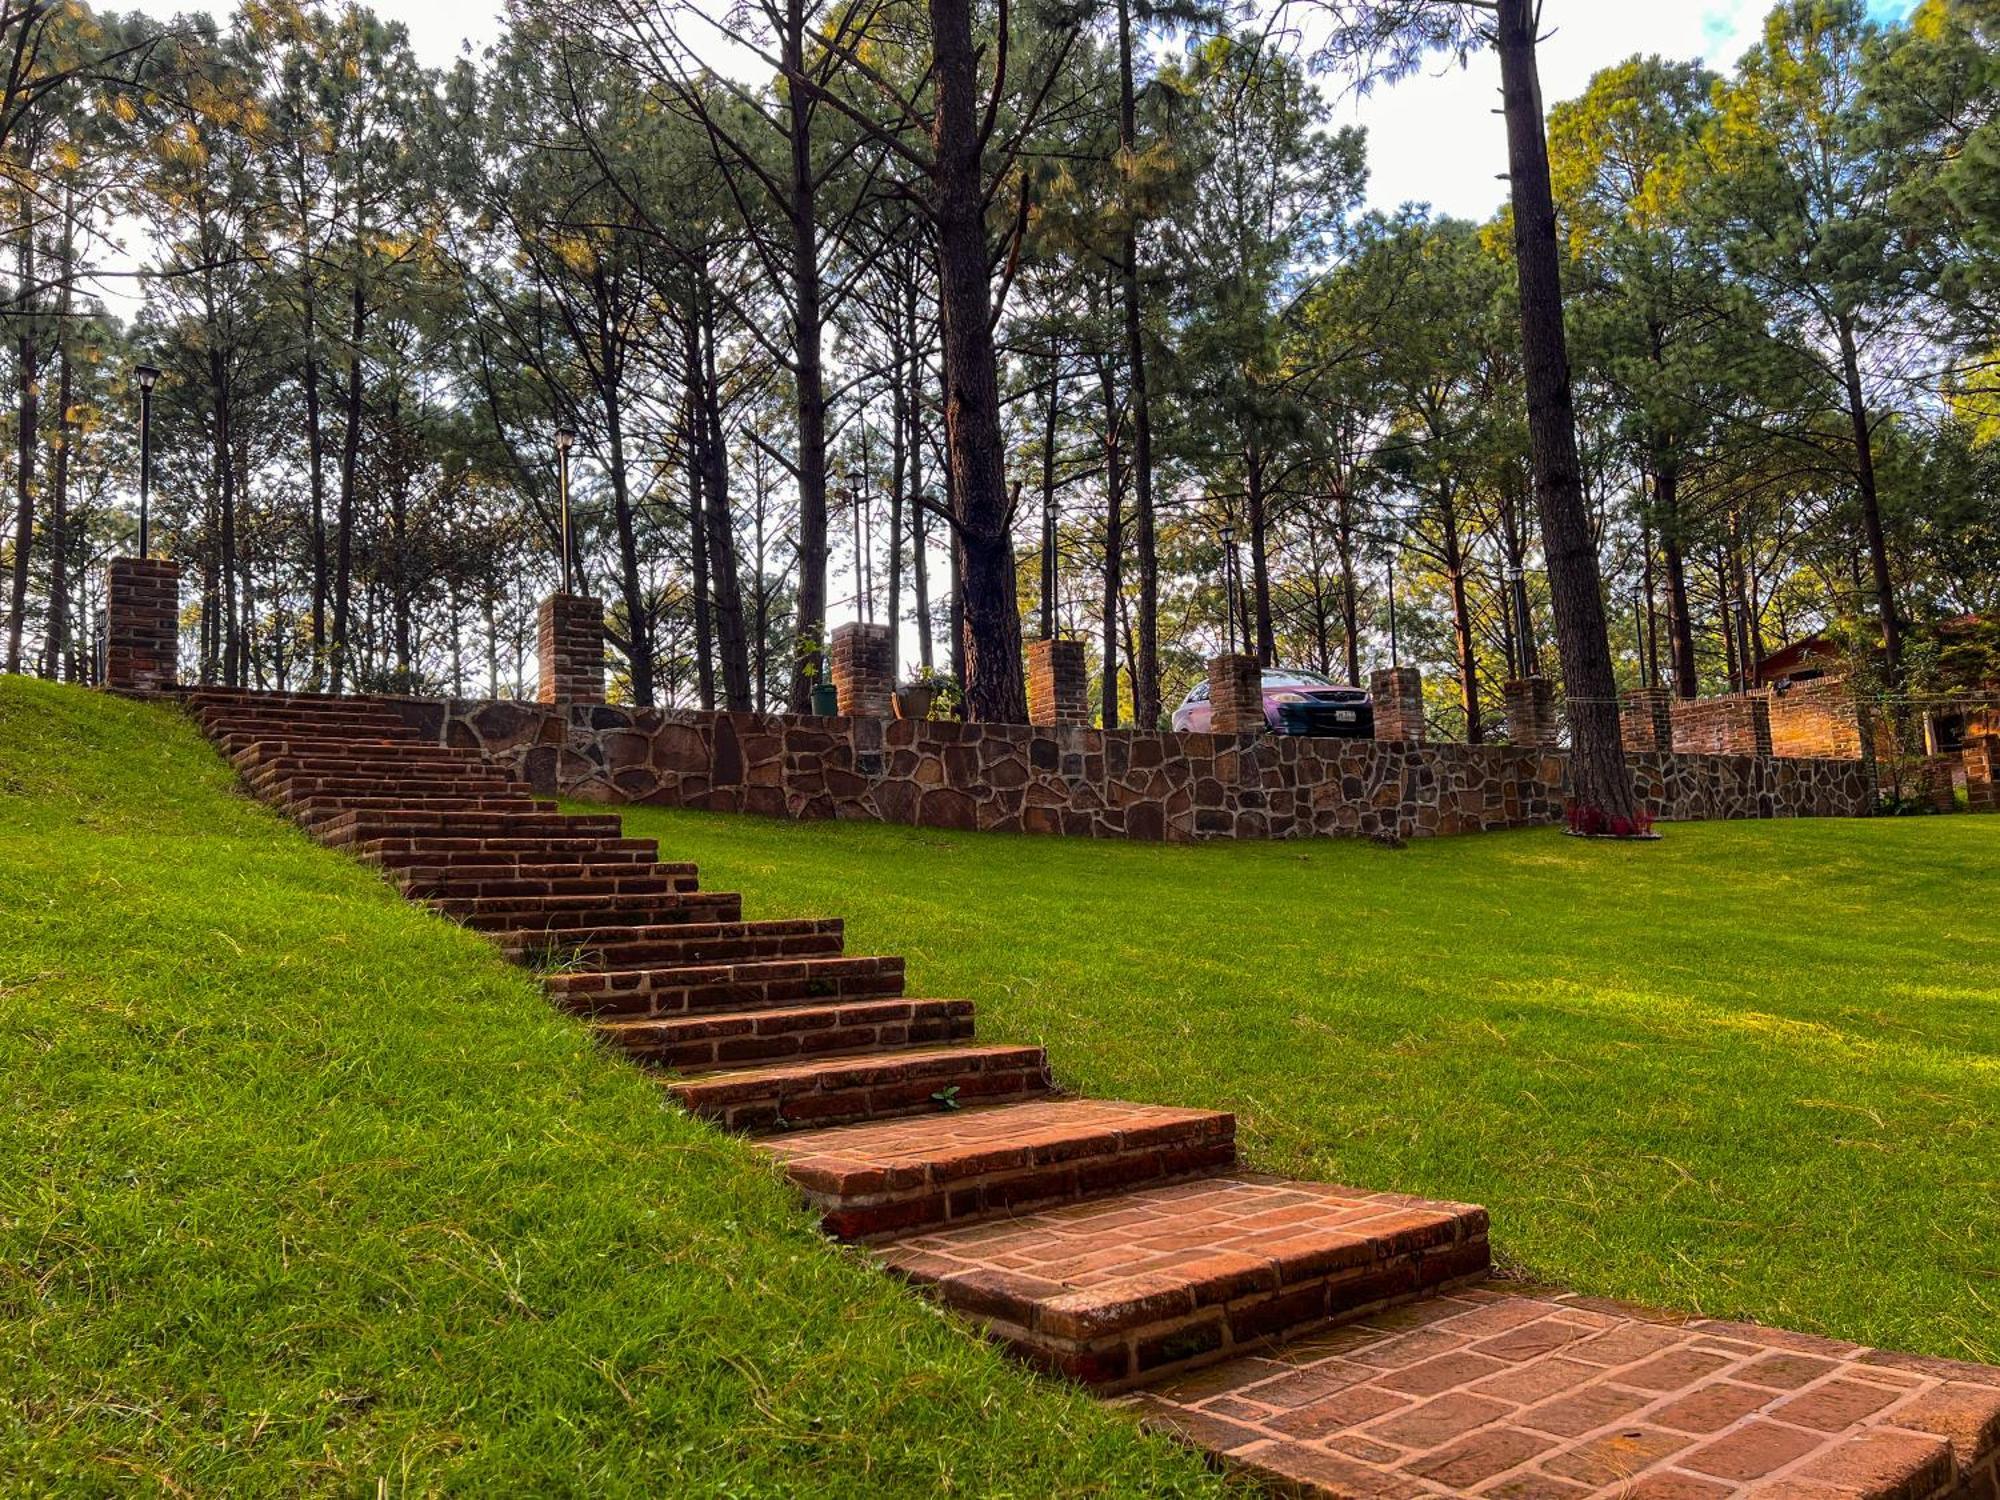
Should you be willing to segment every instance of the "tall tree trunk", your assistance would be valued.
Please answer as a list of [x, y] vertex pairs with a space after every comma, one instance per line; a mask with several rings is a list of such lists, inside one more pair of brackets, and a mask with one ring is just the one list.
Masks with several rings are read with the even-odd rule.
[[347, 673], [357, 472], [362, 423], [363, 367], [362, 340], [366, 330], [367, 306], [364, 289], [357, 278], [351, 290], [348, 367], [344, 406], [345, 414], [337, 504], [333, 619], [331, 641], [331, 691], [338, 696], [343, 692]]
[[641, 577], [634, 511], [631, 501], [623, 422], [620, 350], [607, 308], [611, 300], [601, 268], [592, 269], [597, 314], [599, 398], [605, 416], [608, 476], [612, 490], [615, 529], [618, 537], [620, 589], [625, 610], [625, 636], [631, 692], [636, 706], [652, 707], [655, 700], [652, 636]]
[[926, 437], [924, 386], [927, 371], [925, 350], [918, 336], [918, 284], [914, 271], [906, 280], [905, 305], [906, 328], [911, 360], [910, 417], [910, 459], [912, 599], [918, 630], [919, 667], [927, 672], [935, 669], [929, 584], [928, 541], [928, 513], [924, 498], [924, 457]]
[[1123, 490], [1125, 477], [1121, 444], [1122, 419], [1109, 363], [1100, 364], [1100, 383], [1103, 408], [1106, 511], [1103, 560], [1101, 709], [1103, 728], [1117, 728], [1120, 716], [1119, 663], [1120, 605], [1123, 593]]
[[704, 463], [703, 500], [708, 561], [722, 671], [725, 706], [732, 712], [745, 712], [751, 708], [750, 670], [727, 480], [727, 451], [724, 433], [712, 302], [704, 298], [701, 312], [703, 327], [700, 395], [704, 434], [702, 452]]
[[935, 97], [931, 207], [936, 228], [944, 354], [947, 455], [954, 486], [956, 548], [962, 571], [966, 708], [970, 720], [1023, 723], [1027, 716], [1010, 504], [1005, 485], [985, 215], [976, 69], [969, 0], [929, 0], [934, 56]]
[[1346, 478], [1341, 476], [1336, 500], [1336, 536], [1341, 576], [1340, 603], [1347, 681], [1353, 685], [1360, 685], [1359, 638], [1359, 603], [1355, 559], [1355, 522], [1352, 493]]
[[211, 315], [211, 344], [208, 361], [213, 431], [213, 459], [219, 518], [219, 547], [218, 572], [222, 594], [221, 649], [223, 683], [228, 687], [243, 686], [240, 621], [237, 590], [236, 501], [235, 468], [232, 460], [230, 383], [219, 329], [214, 328]]
[[1440, 491], [1439, 506], [1443, 561], [1448, 581], [1452, 607], [1454, 645], [1465, 723], [1467, 744], [1483, 743], [1483, 726], [1479, 707], [1477, 661], [1468, 596], [1464, 550], [1459, 530], [1455, 492], [1447, 485]]
[[1901, 627], [1880, 504], [1870, 422], [1859, 367], [1858, 351], [1852, 321], [1840, 318], [1837, 327], [1844, 385], [1855, 450], [1857, 483], [1882, 634], [1888, 680], [1893, 684], [1900, 683], [1902, 667]]
[[1277, 658], [1269, 572], [1269, 524], [1264, 486], [1265, 457], [1255, 439], [1251, 438], [1245, 444], [1246, 508], [1252, 563], [1252, 607], [1256, 655], [1262, 667], [1276, 666]]
[[[1154, 727], [1161, 711], [1158, 648], [1158, 572], [1149, 391], [1142, 311], [1136, 205], [1128, 204], [1122, 241], [1120, 273], [1126, 360], [1128, 366], [1134, 442], [1136, 561], [1139, 576], [1138, 637], [1133, 683], [1134, 721], [1139, 727]], [[1119, 0], [1120, 148], [1129, 170], [1136, 170], [1136, 97], [1130, 0]]]
[[892, 368], [892, 441], [888, 563], [887, 620], [889, 626], [890, 674], [893, 682], [899, 671], [900, 646], [903, 540], [906, 483], [911, 442], [910, 427], [910, 389], [907, 383], [907, 352], [902, 339], [902, 318], [899, 310], [889, 320]]
[[1685, 558], [1679, 537], [1678, 492], [1678, 472], [1671, 467], [1662, 469], [1655, 477], [1656, 508], [1661, 526], [1661, 553], [1666, 585], [1671, 664], [1676, 696], [1688, 701], [1698, 697], [1698, 678]]
[[304, 312], [305, 354], [301, 376], [305, 407], [310, 512], [312, 685], [316, 689], [323, 685], [326, 673], [328, 568], [325, 520], [324, 438], [321, 421], [320, 370], [317, 355], [314, 310], [308, 270]]
[[[794, 369], [798, 423], [799, 578], [790, 705], [795, 714], [809, 710], [811, 685], [823, 664], [828, 556], [826, 480], [827, 474], [826, 402], [822, 366], [822, 318], [811, 122], [812, 101], [804, 87], [789, 90], [787, 122], [790, 154], [789, 213], [792, 247]], [[807, 23], [802, 0], [787, 0], [782, 59], [787, 77], [803, 77]]]
[[23, 194], [23, 221], [18, 261], [21, 311], [17, 316], [17, 368], [19, 387], [15, 524], [6, 661], [7, 672], [19, 673], [36, 516], [34, 479], [39, 427], [39, 381], [34, 301], [33, 200]]
[[1057, 516], [1055, 471], [1061, 371], [1059, 358], [1052, 350], [1047, 388], [1041, 458], [1042, 519], [1041, 530], [1041, 611], [1040, 634], [1042, 639], [1054, 639], [1057, 629], [1056, 606], [1057, 574]]
[[[709, 586], [704, 490], [706, 483], [706, 426], [701, 413], [701, 398], [697, 389], [701, 367], [698, 353], [694, 353], [685, 390], [684, 408], [689, 549], [698, 692], [701, 708], [713, 711], [716, 702], [714, 673], [712, 626], [709, 605]], [[690, 330], [689, 338], [692, 345], [695, 336]]]
[[391, 531], [389, 570], [391, 601], [392, 648], [397, 672], [402, 679], [401, 691], [410, 691], [408, 679], [412, 662], [408, 521], [410, 470], [410, 447], [401, 422], [400, 391], [393, 391], [389, 400], [387, 425], [389, 437], [389, 496]]
[[1536, 54], [1537, 0], [1498, 0], [1496, 38], [1502, 74], [1519, 283], [1523, 362], [1536, 489], [1572, 738], [1572, 787], [1576, 803], [1615, 822], [1635, 823], [1640, 809], [1622, 747], [1615, 676], [1608, 643], [1599, 566], [1580, 474], [1570, 369], [1565, 333], [1556, 222]]
[[68, 495], [75, 430], [69, 416], [73, 402], [73, 375], [69, 338], [74, 262], [74, 190], [65, 190], [61, 281], [58, 299], [56, 351], [59, 371], [50, 503], [50, 575], [46, 654], [48, 678], [61, 680], [68, 637], [67, 600], [67, 568], [72, 546], [69, 534]]

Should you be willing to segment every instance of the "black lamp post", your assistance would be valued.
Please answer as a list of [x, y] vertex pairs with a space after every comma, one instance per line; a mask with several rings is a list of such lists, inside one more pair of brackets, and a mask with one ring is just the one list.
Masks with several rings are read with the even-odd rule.
[[560, 519], [561, 585], [564, 596], [568, 596], [572, 591], [573, 541], [570, 516], [569, 479], [569, 454], [575, 440], [575, 433], [567, 427], [556, 430], [555, 443], [558, 460]]
[[1227, 651], [1231, 656], [1236, 653], [1235, 626], [1236, 622], [1235, 607], [1234, 561], [1235, 529], [1232, 521], [1225, 521], [1219, 532], [1225, 550], [1223, 558]]
[[151, 458], [150, 453], [150, 419], [152, 394], [161, 372], [158, 368], [140, 364], [134, 372], [139, 385], [141, 398], [140, 429], [141, 446], [140, 477], [139, 557], [149, 557], [149, 502]]

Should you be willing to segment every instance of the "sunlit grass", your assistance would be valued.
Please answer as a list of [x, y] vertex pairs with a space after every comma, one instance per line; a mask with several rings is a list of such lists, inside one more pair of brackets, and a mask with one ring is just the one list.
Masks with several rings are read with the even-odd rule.
[[700, 860], [706, 885], [742, 887], [752, 916], [845, 914], [854, 951], [906, 952], [917, 990], [978, 999], [985, 1037], [1046, 1042], [1065, 1081], [1094, 1093], [1235, 1109], [1252, 1159], [1268, 1168], [1488, 1203], [1506, 1261], [1581, 1289], [1946, 1355], [2000, 1361], [2000, 819], [1967, 818], [1676, 825], [1654, 846], [1587, 845], [1550, 831], [1417, 842], [1400, 851], [1356, 843], [1158, 847], [627, 809], [629, 831], [658, 836], [665, 857]]
[[368, 873], [235, 794], [227, 768], [173, 714], [15, 679], [0, 679], [0, 1078], [0, 1494], [173, 1494], [842, 1496], [1195, 1494], [1218, 1488], [1192, 1459], [1068, 1388], [1035, 1380], [818, 1235], [807, 1214], [751, 1150], [669, 1109], [654, 1082], [599, 1050], [482, 940], [408, 906]]

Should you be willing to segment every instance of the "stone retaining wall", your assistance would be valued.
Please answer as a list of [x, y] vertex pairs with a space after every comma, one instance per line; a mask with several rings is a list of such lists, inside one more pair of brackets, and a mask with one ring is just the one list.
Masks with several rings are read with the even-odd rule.
[[[1183, 842], [1222, 837], [1418, 836], [1559, 823], [1567, 797], [1568, 755], [1549, 749], [1135, 731], [625, 709], [581, 704], [554, 708], [521, 702], [390, 700], [414, 727], [444, 743], [480, 748], [542, 790], [590, 801], [696, 807], [808, 819], [849, 818], [925, 826]], [[1866, 815], [1876, 802], [1872, 777], [1859, 762], [1649, 752], [1631, 756], [1644, 802], [1660, 820]]]

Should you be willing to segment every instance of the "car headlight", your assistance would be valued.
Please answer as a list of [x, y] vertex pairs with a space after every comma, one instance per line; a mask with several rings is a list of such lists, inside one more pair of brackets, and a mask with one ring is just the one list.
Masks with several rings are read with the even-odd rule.
[[1302, 693], [1286, 691], [1288, 692], [1279, 692], [1271, 695], [1274, 702], [1282, 703], [1305, 702], [1305, 697]]

